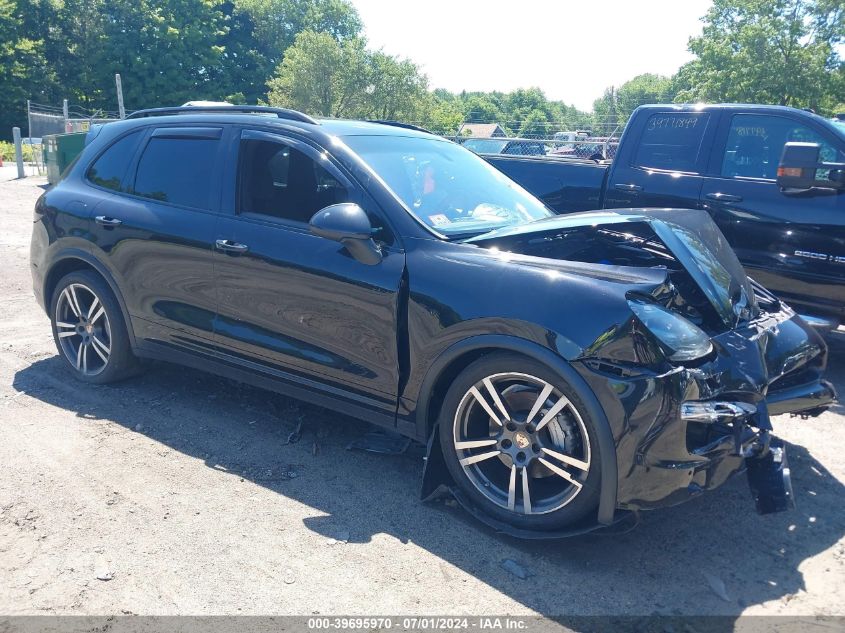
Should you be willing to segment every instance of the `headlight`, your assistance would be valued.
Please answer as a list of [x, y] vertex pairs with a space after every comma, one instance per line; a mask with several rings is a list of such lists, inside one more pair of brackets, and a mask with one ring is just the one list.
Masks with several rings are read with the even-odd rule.
[[659, 340], [670, 361], [688, 361], [700, 358], [710, 353], [712, 349], [712, 345], [706, 333], [683, 317], [658, 305], [638, 300], [628, 300], [631, 309], [644, 326]]

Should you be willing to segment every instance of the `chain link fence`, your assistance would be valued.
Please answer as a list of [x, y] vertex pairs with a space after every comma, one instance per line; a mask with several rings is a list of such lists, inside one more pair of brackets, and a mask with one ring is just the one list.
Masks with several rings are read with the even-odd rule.
[[92, 124], [108, 122], [119, 118], [118, 113], [108, 111], [87, 109], [80, 106], [71, 106], [66, 103], [61, 107], [28, 102], [28, 121], [29, 125], [28, 138], [33, 139], [39, 139], [46, 135], [87, 131]]
[[77, 105], [69, 105], [66, 100], [61, 107], [27, 101], [28, 127], [27, 136], [21, 140], [24, 146], [29, 146], [30, 150], [25, 152], [31, 171], [40, 175], [44, 173], [44, 168], [42, 154], [42, 138], [48, 135], [81, 132], [87, 132], [93, 124], [104, 123], [118, 119], [118, 113], [108, 111], [87, 109]]
[[619, 137], [589, 137], [577, 139], [554, 139], [506, 137], [488, 138], [458, 137], [449, 137], [467, 148], [479, 154], [491, 154], [525, 156], [544, 156], [565, 159], [612, 160], [615, 156], [619, 141]]

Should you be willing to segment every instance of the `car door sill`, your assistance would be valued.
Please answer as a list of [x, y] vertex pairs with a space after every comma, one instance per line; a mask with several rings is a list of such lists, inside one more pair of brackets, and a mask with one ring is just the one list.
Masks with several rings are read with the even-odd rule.
[[145, 340], [134, 351], [140, 357], [174, 363], [212, 373], [336, 411], [390, 429], [395, 429], [395, 410], [389, 414], [380, 411], [378, 401], [362, 395], [327, 386], [311, 380], [218, 352], [214, 353], [189, 352], [161, 342]]

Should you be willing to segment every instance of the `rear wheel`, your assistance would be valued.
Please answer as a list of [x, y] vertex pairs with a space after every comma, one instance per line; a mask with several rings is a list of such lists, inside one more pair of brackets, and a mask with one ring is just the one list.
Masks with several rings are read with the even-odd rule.
[[561, 528], [575, 522], [597, 508], [600, 488], [600, 456], [593, 423], [577, 391], [555, 372], [534, 360], [511, 353], [496, 353], [479, 359], [458, 376], [446, 396], [439, 419], [441, 446], [447, 465], [456, 482], [475, 504], [495, 518], [523, 529], [547, 530]]
[[59, 281], [53, 295], [50, 312], [54, 338], [59, 352], [75, 376], [82, 381], [101, 384], [121, 380], [137, 372], [139, 363], [132, 353], [126, 328], [121, 310], [111, 290], [102, 278], [90, 271], [77, 271], [67, 275]]

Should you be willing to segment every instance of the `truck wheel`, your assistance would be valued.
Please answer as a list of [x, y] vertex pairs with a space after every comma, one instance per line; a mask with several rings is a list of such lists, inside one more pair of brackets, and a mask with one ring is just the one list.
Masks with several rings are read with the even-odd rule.
[[101, 277], [91, 271], [77, 271], [64, 276], [56, 286], [50, 305], [50, 311], [53, 334], [59, 353], [77, 379], [88, 383], [102, 384], [120, 381], [138, 372], [139, 364], [132, 352], [123, 316], [117, 301], [108, 285]]
[[475, 505], [495, 518], [519, 528], [531, 530], [553, 530], [573, 524], [597, 507], [600, 493], [601, 461], [594, 425], [577, 391], [561, 377], [540, 362], [512, 353], [496, 353], [485, 356], [468, 366], [453, 383], [444, 400], [439, 419], [441, 448], [448, 468], [456, 483]]

